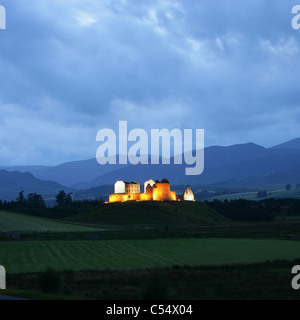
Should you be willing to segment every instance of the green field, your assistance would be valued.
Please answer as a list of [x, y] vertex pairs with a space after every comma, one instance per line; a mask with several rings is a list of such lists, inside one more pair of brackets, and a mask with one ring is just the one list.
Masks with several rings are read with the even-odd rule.
[[[257, 198], [257, 195], [258, 191], [254, 191], [256, 192], [246, 192], [236, 193], [226, 194], [207, 199], [208, 200], [210, 201], [215, 199], [223, 201], [226, 199], [230, 201], [231, 200], [241, 199], [250, 200], [262, 200], [265, 198]], [[287, 190], [283, 189], [279, 189], [275, 190], [266, 188], [265, 190], [269, 193], [267, 198], [295, 198], [299, 199], [300, 197], [300, 189]]]
[[35, 232], [75, 232], [92, 231], [97, 229], [73, 224], [61, 222], [56, 221], [42, 218], [35, 217], [27, 215], [16, 213], [0, 211], [0, 232], [11, 231], [30, 232], [34, 231]]
[[6, 267], [8, 273], [37, 272], [51, 267], [57, 270], [87, 270], [144, 268], [161, 266], [182, 265], [215, 265], [239, 263], [250, 263], [281, 259], [295, 259], [300, 257], [300, 242], [295, 241], [273, 240], [227, 239], [167, 239], [163, 240], [121, 240], [99, 241], [83, 241], [13, 242], [0, 242], [0, 264]]
[[95, 226], [179, 226], [185, 226], [206, 225], [221, 224], [228, 223], [228, 220], [203, 203], [197, 202], [133, 202], [106, 204], [83, 214], [72, 216], [65, 219], [66, 221], [87, 224]]

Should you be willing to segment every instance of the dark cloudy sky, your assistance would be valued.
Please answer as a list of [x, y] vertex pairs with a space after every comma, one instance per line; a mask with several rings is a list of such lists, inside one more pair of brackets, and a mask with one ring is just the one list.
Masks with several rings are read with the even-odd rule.
[[268, 147], [300, 136], [300, 30], [296, 31], [291, 28], [292, 7], [300, 1], [282, 0], [55, 0], [0, 0], [0, 4], [6, 6], [7, 18], [7, 30], [0, 30], [0, 165], [25, 164], [58, 164], [65, 161], [84, 159], [95, 157], [97, 147], [96, 138], [97, 131], [103, 128], [116, 128], [119, 120], [127, 120], [130, 128], [170, 128], [194, 128], [205, 129], [205, 146], [253, 142]]

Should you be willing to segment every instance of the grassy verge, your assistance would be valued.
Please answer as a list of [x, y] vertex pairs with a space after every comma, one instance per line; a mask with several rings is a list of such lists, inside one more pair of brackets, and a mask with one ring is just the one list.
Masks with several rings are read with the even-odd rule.
[[[111, 299], [122, 300], [170, 299], [183, 300], [208, 300], [215, 299], [220, 300], [224, 299], [241, 300], [253, 299], [270, 300], [300, 300], [300, 291], [296, 291], [291, 288], [291, 270], [294, 265], [300, 264], [300, 260], [292, 261], [276, 261], [245, 265], [211, 266], [175, 266], [171, 267], [129, 270], [75, 271], [67, 271], [58, 273], [62, 280], [62, 288], [48, 299], [61, 299], [61, 297], [67, 297], [71, 299], [94, 299], [107, 300]], [[45, 299], [47, 295], [38, 295], [38, 273], [29, 273], [27, 274], [16, 274], [8, 276], [8, 286], [21, 290], [33, 290], [32, 296], [27, 292], [25, 296], [34, 299]], [[8, 291], [20, 295], [23, 291]]]

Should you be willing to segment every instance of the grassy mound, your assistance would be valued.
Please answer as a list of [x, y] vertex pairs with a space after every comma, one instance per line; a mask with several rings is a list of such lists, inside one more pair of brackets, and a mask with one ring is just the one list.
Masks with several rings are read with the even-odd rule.
[[132, 202], [105, 204], [86, 213], [73, 216], [65, 219], [67, 221], [88, 224], [96, 226], [181, 226], [183, 227], [199, 225], [204, 225], [221, 224], [229, 221], [204, 204], [199, 202], [150, 202]]

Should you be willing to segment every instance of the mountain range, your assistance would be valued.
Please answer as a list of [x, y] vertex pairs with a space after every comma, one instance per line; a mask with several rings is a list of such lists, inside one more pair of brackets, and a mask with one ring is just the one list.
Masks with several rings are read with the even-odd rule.
[[14, 200], [18, 197], [20, 191], [24, 191], [25, 195], [36, 192], [43, 195], [47, 198], [55, 198], [59, 191], [64, 190], [67, 192], [72, 192], [75, 190], [70, 188], [63, 186], [56, 182], [52, 181], [43, 181], [34, 177], [31, 173], [27, 172], [23, 173], [19, 171], [14, 171], [10, 172], [6, 170], [0, 170], [0, 199], [9, 201]]
[[65, 163], [57, 166], [24, 166], [0, 167], [0, 199], [12, 199], [18, 191], [38, 192], [42, 194], [54, 194], [58, 191], [64, 189], [68, 191], [93, 188], [105, 185], [111, 185], [118, 180], [143, 182], [151, 178], [160, 180], [167, 177], [173, 185], [204, 185], [233, 186], [257, 186], [275, 184], [300, 184], [300, 137], [282, 144], [267, 148], [251, 143], [223, 147], [217, 146], [205, 148], [205, 168], [203, 174], [199, 176], [185, 176], [186, 164], [178, 165], [106, 165], [102, 166], [97, 163], [96, 159], [85, 160]]

